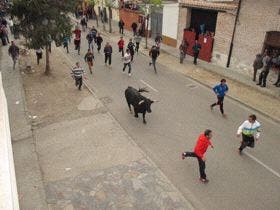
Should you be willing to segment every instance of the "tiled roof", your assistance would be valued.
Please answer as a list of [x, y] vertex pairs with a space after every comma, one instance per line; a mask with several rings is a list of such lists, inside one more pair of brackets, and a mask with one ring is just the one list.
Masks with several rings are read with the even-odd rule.
[[194, 7], [199, 8], [207, 9], [222, 10], [233, 10], [237, 9], [237, 3], [232, 3], [220, 2], [222, 3], [215, 2], [211, 2], [200, 0], [179, 0], [179, 3], [184, 6]]

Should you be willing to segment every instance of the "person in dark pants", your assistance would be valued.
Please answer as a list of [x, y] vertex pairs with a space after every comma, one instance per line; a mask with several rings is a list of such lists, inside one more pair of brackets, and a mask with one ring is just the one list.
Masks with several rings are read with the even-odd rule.
[[212, 131], [208, 129], [204, 131], [204, 133], [200, 135], [198, 139], [195, 147], [193, 152], [183, 152], [182, 155], [182, 159], [184, 159], [187, 157], [196, 157], [198, 161], [199, 166], [200, 180], [201, 182], [206, 183], [209, 181], [207, 178], [205, 171], [206, 165], [205, 166], [206, 157], [205, 159], [205, 154], [207, 150], [208, 146], [210, 146], [213, 148], [214, 148], [210, 140], [212, 137]]
[[131, 27], [133, 31], [133, 36], [136, 36], [137, 32], [137, 27], [138, 27], [137, 23], [133, 22], [131, 26]]
[[117, 44], [118, 44], [119, 52], [121, 52], [123, 58], [124, 56], [124, 47], [125, 43], [122, 36], [121, 38], [120, 36], [120, 39]]
[[182, 65], [184, 58], [185, 60], [188, 45], [187, 41], [183, 40], [182, 41], [180, 47], [179, 45], [180, 55], [180, 62]]
[[100, 34], [99, 32], [96, 38], [96, 41], [98, 53], [100, 53], [101, 45], [103, 41], [103, 39]]
[[213, 110], [213, 107], [217, 105], [221, 106], [220, 107], [220, 111], [225, 118], [226, 114], [225, 116], [223, 106], [224, 97], [229, 89], [228, 88], [227, 84], [226, 83], [226, 79], [222, 79], [220, 84], [215, 86], [213, 89], [214, 91], [217, 96], [218, 101], [217, 102], [212, 104], [213, 105], [210, 105], [211, 110]]
[[125, 54], [124, 57], [124, 62], [123, 73], [125, 73], [126, 66], [128, 66], [129, 69], [128, 74], [130, 77], [131, 75], [131, 58], [130, 51], [131, 50], [127, 49]]
[[134, 41], [136, 45], [135, 50], [138, 54], [139, 48], [139, 46], [141, 41], [141, 37], [139, 33], [134, 37]]
[[130, 39], [128, 45], [127, 44], [127, 49], [131, 50], [130, 51], [131, 58], [131, 62], [133, 62], [133, 60], [135, 52], [134, 50], [135, 46], [133, 42], [132, 43], [132, 39]]
[[158, 49], [154, 44], [149, 52], [149, 56], [152, 58], [152, 62], [149, 63], [150, 67], [153, 63], [154, 70], [156, 74], [157, 73], [156, 64], [156, 60], [160, 53], [159, 51], [159, 47]]
[[73, 78], [75, 79], [75, 82], [76, 88], [77, 86], [80, 91], [81, 89], [81, 88], [83, 81], [83, 76], [85, 73], [84, 69], [81, 67], [80, 66], [79, 62], [76, 62], [76, 66], [74, 67], [73, 68], [71, 73]]
[[196, 66], [197, 62], [197, 59], [199, 55], [200, 49], [201, 51], [201, 46], [198, 42], [198, 40], [195, 40], [195, 44], [192, 49], [193, 49], [194, 58], [194, 62], [193, 62]]
[[42, 60], [42, 55], [43, 53], [41, 48], [37, 49], [36, 50], [37, 64], [38, 66], [41, 58]]
[[11, 44], [8, 50], [8, 54], [12, 57], [13, 63], [13, 69], [15, 69], [16, 61], [18, 60], [19, 54], [19, 48], [15, 45], [14, 41], [11, 41]]
[[253, 64], [254, 73], [253, 71], [253, 81], [256, 81], [256, 78], [257, 70], [261, 69], [263, 66], [263, 61], [262, 63], [263, 58], [261, 54], [257, 54]]
[[266, 55], [263, 59], [264, 66], [262, 72], [260, 74], [259, 79], [259, 83], [256, 84], [259, 85], [262, 87], [266, 87], [266, 83], [267, 77], [269, 73], [269, 71], [271, 67], [272, 63], [271, 61], [271, 57], [268, 55]]
[[122, 19], [121, 18], [118, 24], [119, 26], [119, 33], [122, 34], [123, 34], [124, 29], [124, 25], [125, 25]]
[[111, 65], [112, 51], [112, 46], [108, 43], [110, 42], [107, 42], [105, 47], [104, 48], [105, 61], [105, 65], [107, 65], [107, 60], [109, 64], [110, 67]]
[[237, 137], [240, 137], [241, 133], [242, 135], [242, 141], [240, 146], [238, 150], [239, 150], [239, 154], [242, 154], [243, 149], [247, 147], [248, 146], [252, 148], [254, 147], [255, 143], [255, 139], [258, 140], [260, 136], [260, 129], [261, 125], [257, 120], [256, 115], [251, 115], [247, 118], [249, 119], [245, 121], [239, 127], [237, 133]]

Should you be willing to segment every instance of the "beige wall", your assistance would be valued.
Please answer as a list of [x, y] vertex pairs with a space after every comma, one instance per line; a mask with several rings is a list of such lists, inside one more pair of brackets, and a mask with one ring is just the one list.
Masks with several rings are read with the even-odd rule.
[[251, 0], [243, 0], [242, 2], [238, 24], [237, 25], [233, 51], [233, 62], [232, 64], [239, 68], [244, 69], [250, 69], [256, 54], [261, 52], [266, 33], [268, 31], [280, 31], [280, 17], [279, 13], [280, 5], [280, 0], [265, 0], [261, 1]]
[[180, 45], [181, 41], [183, 38], [183, 33], [184, 29], [189, 27], [190, 26], [191, 16], [191, 9], [189, 8], [185, 8], [181, 6], [179, 8], [178, 28], [177, 37], [177, 46]]
[[233, 13], [219, 12], [217, 17], [217, 21], [216, 28], [214, 44], [212, 58], [212, 62], [222, 66], [226, 66], [231, 39], [233, 31], [234, 24], [235, 18], [235, 14]]

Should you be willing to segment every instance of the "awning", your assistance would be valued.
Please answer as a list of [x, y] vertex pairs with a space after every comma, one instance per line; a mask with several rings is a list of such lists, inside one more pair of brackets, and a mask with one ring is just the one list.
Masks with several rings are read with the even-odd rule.
[[205, 9], [218, 10], [224, 10], [222, 11], [231, 10], [236, 10], [238, 6], [238, 3], [231, 2], [225, 3], [226, 2], [221, 3], [215, 2], [199, 1], [187, 0], [179, 0], [180, 5], [183, 6], [199, 8]]

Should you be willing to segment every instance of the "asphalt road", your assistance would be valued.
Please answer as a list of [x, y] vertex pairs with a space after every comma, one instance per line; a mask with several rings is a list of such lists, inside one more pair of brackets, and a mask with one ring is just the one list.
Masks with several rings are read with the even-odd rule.
[[[87, 82], [124, 129], [146, 154], [162, 171], [169, 179], [196, 208], [213, 210], [222, 209], [244, 209], [248, 210], [267, 209], [279, 209], [280, 203], [280, 143], [280, 126], [259, 114], [257, 116], [262, 125], [262, 132], [260, 140], [254, 149], [246, 149], [245, 154], [240, 156], [237, 149], [240, 141], [236, 136], [237, 128], [253, 111], [226, 97], [224, 104], [227, 118], [223, 118], [217, 106], [212, 112], [208, 106], [216, 100], [214, 93], [209, 89], [172, 70], [158, 64], [158, 74], [156, 75], [152, 68], [148, 66], [149, 58], [140, 54], [135, 56], [135, 60], [132, 66], [132, 77], [122, 73], [123, 64], [120, 55], [117, 51], [117, 44], [113, 43], [112, 69], [104, 65], [104, 56], [95, 52], [94, 72], [91, 76], [87, 70]], [[181, 160], [181, 151], [192, 150], [199, 134], [207, 128], [212, 128], [214, 149], [209, 148], [207, 153], [206, 172], [210, 181], [207, 185], [199, 182], [198, 165], [196, 159]], [[142, 124], [142, 115], [137, 119], [129, 112], [124, 95], [124, 91], [129, 86], [138, 87], [147, 87], [150, 92], [143, 94], [160, 102], [152, 104], [152, 113], [146, 115], [147, 125]], [[78, 60], [87, 68], [83, 60], [87, 47], [84, 38], [80, 57], [70, 46], [70, 54], [66, 55], [73, 64]]]

